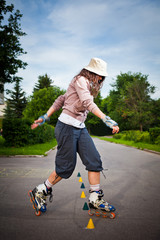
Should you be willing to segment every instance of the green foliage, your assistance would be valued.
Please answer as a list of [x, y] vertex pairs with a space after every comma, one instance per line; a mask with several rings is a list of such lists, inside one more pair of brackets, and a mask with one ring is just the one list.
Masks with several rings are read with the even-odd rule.
[[4, 112], [5, 112], [4, 118], [21, 118], [23, 116], [22, 113], [26, 106], [27, 101], [25, 95], [25, 93], [20, 86], [20, 82], [22, 81], [22, 78], [18, 77], [14, 77], [15, 87], [14, 86], [13, 90], [8, 90], [7, 92], [10, 96], [10, 98], [7, 98], [7, 107]]
[[[100, 136], [110, 135], [112, 131], [111, 130], [111, 129], [106, 126], [102, 121], [102, 120], [98, 118], [98, 117], [91, 113], [89, 113], [87, 117], [87, 119], [85, 123], [88, 130], [90, 134]], [[96, 97], [94, 101], [99, 108], [106, 114], [107, 114], [107, 111], [105, 101], [102, 100], [102, 97], [100, 93], [99, 93], [97, 97]]]
[[152, 99], [149, 107], [152, 114], [152, 119], [154, 119], [154, 120], [151, 125], [150, 127], [152, 128], [156, 126], [156, 127], [160, 127], [160, 97], [158, 100], [154, 100]]
[[57, 144], [55, 137], [53, 140], [52, 140], [48, 142], [44, 143], [36, 144], [32, 145], [28, 145], [20, 147], [9, 147], [5, 146], [5, 140], [4, 138], [0, 136], [0, 155], [8, 155], [6, 156], [15, 155], [46, 155], [46, 152], [54, 148]]
[[2, 127], [2, 123], [3, 119], [1, 117], [0, 119], [0, 130]]
[[123, 137], [123, 133], [119, 133], [112, 136], [114, 137], [112, 138], [117, 139], [122, 139]]
[[54, 132], [54, 127], [50, 125], [46, 124], [44, 124], [40, 126], [33, 130], [31, 130], [31, 138], [33, 135], [33, 140], [30, 139], [30, 143], [34, 144], [37, 143], [43, 143], [48, 142], [54, 138], [55, 137]]
[[101, 136], [105, 136], [112, 135], [112, 129], [111, 129], [105, 125], [101, 120], [100, 123], [90, 126], [89, 131], [90, 129], [90, 134], [92, 135]]
[[137, 142], [135, 143], [134, 141], [130, 141], [121, 139], [110, 138], [104, 137], [98, 137], [101, 139], [106, 141], [115, 143], [119, 144], [123, 144], [129, 146], [135, 147], [139, 149], [146, 149], [154, 151], [160, 152], [160, 147], [159, 145], [153, 144], [142, 142]]
[[22, 146], [39, 143], [43, 143], [52, 140], [54, 137], [54, 128], [46, 124], [43, 125], [39, 127], [34, 130], [31, 129], [31, 121], [26, 119], [3, 119], [3, 138], [4, 136], [6, 146], [10, 146], [17, 147]]
[[148, 129], [151, 124], [154, 124], [154, 120], [152, 112], [152, 107], [150, 94], [155, 92], [155, 87], [150, 85], [148, 81], [148, 76], [141, 73], [133, 73], [130, 72], [126, 73], [122, 73], [118, 75], [116, 81], [112, 86], [114, 88], [110, 93], [109, 97], [105, 100], [109, 103], [107, 107], [110, 115], [114, 120], [118, 122], [121, 130], [138, 129], [142, 130], [144, 129]]
[[150, 137], [149, 132], [144, 132], [133, 130], [129, 130], [131, 131], [125, 131], [121, 133], [114, 135], [113, 138], [118, 139], [120, 139], [130, 141], [134, 141], [135, 143], [140, 142], [150, 143]]
[[42, 75], [38, 77], [38, 83], [36, 83], [33, 91], [34, 92], [44, 88], [48, 88], [51, 87], [53, 82], [51, 78], [46, 74], [44, 75]]
[[19, 68], [23, 68], [23, 69], [28, 65], [17, 57], [21, 56], [21, 55], [26, 53], [21, 47], [20, 41], [20, 37], [26, 35], [22, 30], [21, 27], [20, 20], [22, 16], [22, 15], [19, 10], [14, 11], [14, 6], [13, 4], [9, 5], [6, 5], [6, 1], [5, 0], [1, 0], [0, 3], [0, 91], [4, 91], [4, 84], [7, 83], [12, 83], [14, 80], [13, 76], [17, 73]]
[[160, 145], [160, 135], [156, 138], [155, 143], [155, 144]]
[[157, 141], [159, 141], [159, 138], [158, 138], [160, 135], [160, 127], [156, 127], [154, 128], [150, 128], [149, 131], [151, 142], [154, 143]]
[[[28, 99], [28, 102], [26, 107], [23, 113], [24, 117], [27, 118], [31, 119], [33, 121], [46, 113], [49, 108], [51, 107], [54, 102], [58, 97], [59, 96], [64, 94], [65, 92], [64, 90], [60, 90], [60, 88], [55, 86], [53, 87], [45, 88], [38, 90], [40, 91], [35, 91], [33, 95]], [[59, 110], [51, 116], [50, 120], [50, 124], [55, 125], [57, 121], [59, 115], [61, 111], [62, 110]]]
[[3, 136], [5, 140], [7, 146], [23, 146], [29, 143], [28, 133], [29, 127], [25, 121], [20, 119], [3, 119]]

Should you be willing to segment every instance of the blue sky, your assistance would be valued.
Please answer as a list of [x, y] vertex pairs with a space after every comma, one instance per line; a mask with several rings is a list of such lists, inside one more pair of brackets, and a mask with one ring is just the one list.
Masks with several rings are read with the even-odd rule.
[[101, 91], [102, 97], [106, 97], [112, 88], [111, 85], [118, 74], [130, 71], [133, 72], [141, 72], [142, 74], [149, 75], [148, 79], [151, 85], [157, 86], [156, 93], [151, 97], [156, 99], [160, 97], [160, 0], [119, 0], [115, 1], [111, 0], [6, 0], [7, 4], [14, 3], [15, 9], [19, 9], [23, 15], [21, 22], [23, 31], [28, 35], [20, 39], [23, 49], [28, 53], [20, 57], [29, 64], [26, 69], [19, 71], [18, 75], [24, 78], [22, 86], [27, 95], [31, 94], [34, 86], [38, 79], [38, 76], [46, 73], [54, 80], [54, 84], [66, 90], [69, 83], [72, 79], [81, 69], [87, 65], [92, 57], [97, 57], [101, 58], [107, 62], [109, 74]]

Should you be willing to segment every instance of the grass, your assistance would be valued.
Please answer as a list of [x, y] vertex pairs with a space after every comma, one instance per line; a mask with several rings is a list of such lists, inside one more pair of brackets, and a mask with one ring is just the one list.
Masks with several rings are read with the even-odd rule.
[[17, 147], [7, 147], [4, 145], [5, 141], [0, 135], [0, 155], [10, 156], [11, 155], [42, 155], [46, 156], [46, 154], [45, 153], [51, 149], [53, 149], [57, 144], [56, 139], [53, 139], [52, 141], [41, 144], [29, 145], [30, 146], [21, 147], [15, 148]]
[[[4, 155], [8, 156], [13, 155], [46, 155], [45, 153], [51, 149], [53, 149], [57, 144], [56, 139], [54, 139], [50, 142], [49, 142], [42, 144], [37, 144], [29, 146], [21, 147], [17, 148], [13, 147], [5, 147], [4, 142], [5, 144], [5, 140], [0, 136], [0, 155]], [[102, 140], [103, 140], [119, 144], [127, 145], [128, 146], [135, 147], [139, 149], [146, 149], [158, 152], [160, 152], [160, 146], [158, 145], [145, 143], [141, 142], [135, 143], [134, 141], [130, 141], [119, 139], [110, 138], [104, 137], [93, 136], [91, 137], [96, 137]]]
[[160, 152], [160, 146], [155, 144], [151, 144], [142, 142], [137, 142], [137, 143], [133, 141], [129, 141], [121, 139], [117, 139], [104, 137], [98, 137], [99, 139], [115, 143], [120, 144], [126, 145], [129, 146], [136, 147], [136, 148], [144, 150], [145, 149], [154, 151], [159, 152]]

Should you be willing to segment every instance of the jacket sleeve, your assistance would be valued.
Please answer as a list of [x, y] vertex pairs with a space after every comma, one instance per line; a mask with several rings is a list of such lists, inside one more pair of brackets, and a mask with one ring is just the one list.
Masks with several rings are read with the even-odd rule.
[[61, 108], [63, 107], [65, 99], [66, 94], [62, 95], [60, 95], [55, 101], [52, 106], [55, 110], [56, 111], [57, 111]]
[[98, 108], [96, 104], [93, 101], [93, 97], [90, 92], [89, 89], [89, 82], [86, 78], [82, 77], [78, 78], [75, 82], [75, 88], [81, 102], [84, 107], [91, 112], [93, 112]]

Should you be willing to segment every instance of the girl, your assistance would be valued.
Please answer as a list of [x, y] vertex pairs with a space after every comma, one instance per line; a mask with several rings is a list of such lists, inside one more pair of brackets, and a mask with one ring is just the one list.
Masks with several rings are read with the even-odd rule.
[[38, 209], [42, 211], [46, 211], [46, 196], [50, 195], [50, 199], [52, 196], [52, 186], [60, 181], [62, 178], [67, 179], [72, 175], [76, 165], [76, 155], [78, 153], [88, 172], [88, 178], [90, 186], [89, 206], [95, 209], [101, 209], [108, 212], [116, 210], [114, 207], [102, 199], [103, 195], [103, 192], [100, 188], [100, 172], [103, 170], [101, 158], [85, 126], [85, 122], [88, 112], [91, 112], [98, 117], [103, 120], [104, 123], [112, 129], [113, 134], [118, 133], [119, 129], [117, 123], [104, 114], [97, 106], [92, 99], [96, 97], [104, 81], [106, 76], [108, 76], [107, 71], [107, 63], [98, 58], [92, 58], [88, 66], [82, 69], [80, 73], [73, 78], [65, 94], [58, 97], [44, 116], [42, 116], [32, 124], [32, 130], [33, 129], [42, 124], [56, 111], [62, 108], [63, 110], [58, 119], [55, 129], [55, 136], [58, 144], [55, 162], [55, 169], [44, 183], [37, 186], [32, 192]]

